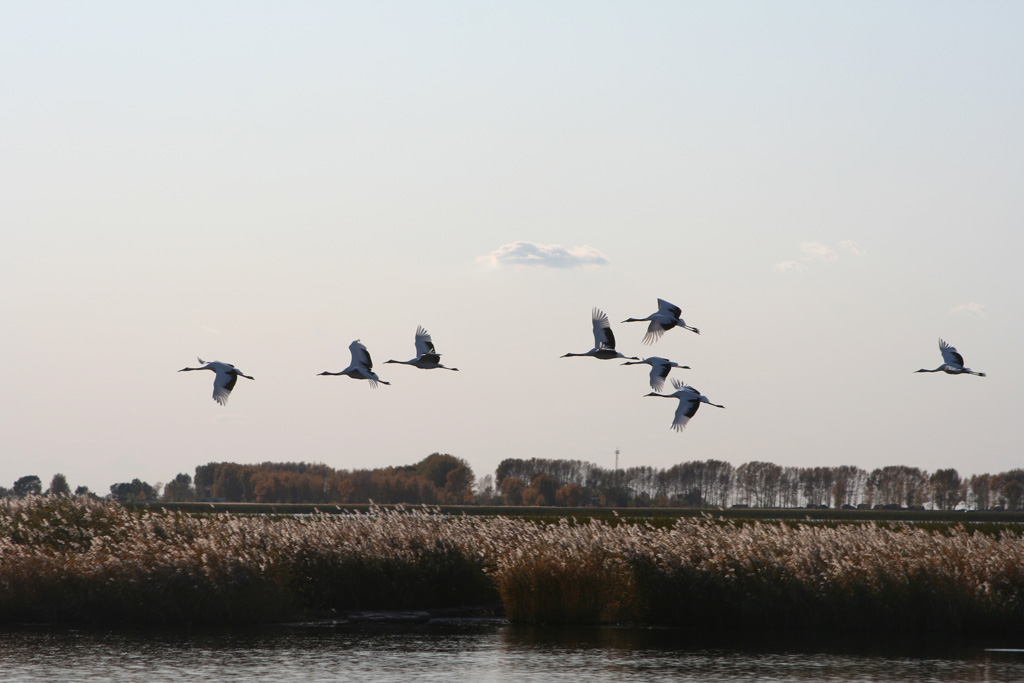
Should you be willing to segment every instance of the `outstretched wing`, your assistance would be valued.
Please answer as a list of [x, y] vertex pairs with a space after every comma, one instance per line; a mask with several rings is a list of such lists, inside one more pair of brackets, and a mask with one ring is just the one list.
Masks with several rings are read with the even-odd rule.
[[216, 372], [214, 380], [213, 399], [221, 405], [226, 405], [230, 394], [237, 381], [237, 375], [235, 372], [218, 368]]
[[434, 353], [435, 349], [430, 334], [421, 326], [419, 326], [416, 331], [415, 342], [416, 354], [418, 358], [428, 353]]
[[939, 344], [943, 359], [946, 364], [962, 368], [964, 365], [964, 360], [961, 354], [951, 345], [940, 338], [939, 340]]
[[681, 317], [681, 309], [677, 306], [661, 299], [658, 299], [659, 313], [664, 313], [669, 315], [672, 317], [677, 319]]
[[660, 339], [667, 329], [660, 317], [655, 317], [649, 324], [647, 331], [642, 341], [643, 345], [650, 345]]
[[599, 309], [595, 307], [592, 312], [593, 331], [595, 342], [595, 348], [599, 349], [602, 348], [613, 350], [615, 349], [615, 340], [610, 325], [609, 317]]
[[349, 349], [351, 353], [352, 363], [353, 366], [362, 366], [368, 370], [372, 370], [372, 360], [366, 347], [359, 340], [355, 340], [350, 344]]
[[665, 381], [671, 369], [671, 367], [666, 359], [658, 357], [652, 357], [645, 359], [651, 364], [650, 379], [650, 385], [656, 392], [661, 392], [664, 386]]
[[682, 431], [686, 426], [688, 422], [696, 413], [700, 404], [698, 392], [685, 391], [679, 398], [679, 404], [676, 410], [673, 423], [671, 428], [676, 431]]

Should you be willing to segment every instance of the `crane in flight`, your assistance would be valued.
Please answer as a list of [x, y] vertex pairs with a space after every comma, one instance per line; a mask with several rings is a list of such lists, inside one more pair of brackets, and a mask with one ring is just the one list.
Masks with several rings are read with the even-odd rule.
[[661, 299], [657, 299], [659, 310], [645, 318], [630, 318], [622, 322], [638, 322], [649, 321], [648, 329], [643, 339], [643, 344], [648, 345], [652, 344], [656, 341], [667, 331], [677, 326], [691, 331], [700, 335], [699, 329], [686, 325], [681, 316], [681, 308]]
[[227, 403], [230, 394], [236, 383], [238, 377], [244, 377], [254, 381], [254, 377], [246, 375], [231, 364], [217, 361], [205, 362], [200, 358], [196, 358], [202, 367], [190, 367], [182, 368], [179, 372], [187, 371], [208, 370], [215, 372], [213, 393], [212, 398], [223, 406]]
[[619, 358], [631, 360], [639, 360], [639, 358], [626, 356], [616, 350], [614, 337], [607, 314], [595, 307], [592, 311], [592, 322], [595, 347], [585, 353], [566, 353], [561, 358], [588, 356], [604, 360]]
[[621, 364], [624, 365], [630, 365], [647, 364], [651, 366], [650, 375], [650, 387], [659, 393], [663, 389], [665, 380], [670, 372], [672, 368], [686, 369], [690, 369], [690, 366], [680, 365], [663, 357], [652, 356], [639, 361], [628, 361]]
[[378, 383], [390, 386], [390, 382], [382, 380], [372, 371], [372, 361], [366, 347], [357, 339], [348, 346], [351, 353], [351, 361], [348, 367], [338, 372], [325, 371], [317, 374], [333, 376], [345, 375], [355, 379], [366, 380], [372, 388], [376, 388]]
[[964, 366], [964, 359], [957, 349], [940, 338], [939, 341], [939, 346], [943, 359], [943, 364], [934, 369], [921, 369], [914, 372], [944, 372], [948, 374], [970, 374], [985, 377], [987, 373], [981, 372], [976, 372]]
[[723, 405], [715, 404], [693, 387], [673, 378], [672, 383], [676, 391], [670, 394], [650, 393], [644, 397], [652, 396], [670, 398], [677, 398], [679, 401], [671, 428], [676, 431], [682, 431], [686, 426], [688, 422], [696, 413], [701, 403], [705, 403], [723, 409]]
[[390, 360], [384, 362], [388, 363], [407, 364], [422, 369], [446, 369], [458, 372], [458, 368], [450, 368], [445, 366], [440, 363], [440, 355], [442, 354], [437, 353], [430, 335], [422, 326], [418, 326], [415, 337], [415, 341], [416, 357], [408, 361]]

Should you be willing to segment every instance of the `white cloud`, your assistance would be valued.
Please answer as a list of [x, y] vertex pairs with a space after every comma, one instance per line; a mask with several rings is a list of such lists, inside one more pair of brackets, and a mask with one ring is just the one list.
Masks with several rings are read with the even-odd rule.
[[525, 241], [518, 241], [503, 245], [494, 251], [478, 258], [478, 262], [493, 266], [507, 265], [511, 266], [565, 268], [591, 265], [598, 266], [608, 265], [609, 261], [602, 253], [588, 246], [581, 246], [568, 248], [560, 245], [546, 245]]
[[981, 317], [986, 317], [985, 305], [975, 302], [969, 302], [971, 303], [961, 305], [953, 308], [950, 312], [952, 314], [964, 313], [969, 315], [973, 315]]
[[832, 261], [838, 258], [836, 252], [819, 242], [804, 242], [799, 246], [805, 260], [812, 260], [816, 259], [824, 261]]
[[785, 262], [776, 263], [774, 267], [777, 271], [786, 272], [801, 273], [806, 270], [804, 267], [795, 261], [783, 261]]
[[840, 242], [840, 246], [846, 249], [856, 256], [861, 256], [866, 254], [867, 252], [855, 242], [851, 240], [845, 240]]

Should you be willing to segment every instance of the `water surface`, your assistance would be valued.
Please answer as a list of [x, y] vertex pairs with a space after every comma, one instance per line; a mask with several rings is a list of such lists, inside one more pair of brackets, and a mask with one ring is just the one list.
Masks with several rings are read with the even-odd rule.
[[352, 628], [316, 627], [281, 627], [237, 630], [109, 631], [30, 627], [0, 631], [0, 681], [145, 681], [149, 683], [192, 681], [246, 681], [308, 683], [347, 681], [372, 683], [449, 681], [546, 683], [584, 680], [588, 683], [644, 681], [692, 681], [706, 683], [731, 681], [914, 682], [1024, 682], [1024, 643], [938, 643], [927, 640], [897, 643], [887, 639], [811, 641], [732, 634], [698, 635], [673, 629], [563, 628], [524, 628], [495, 623], [446, 624]]

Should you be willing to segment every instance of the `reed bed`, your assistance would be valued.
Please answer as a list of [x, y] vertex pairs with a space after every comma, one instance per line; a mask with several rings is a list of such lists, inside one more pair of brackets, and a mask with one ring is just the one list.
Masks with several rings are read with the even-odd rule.
[[554, 522], [498, 517], [444, 516], [429, 510], [371, 510], [350, 515], [269, 516], [149, 511], [84, 498], [38, 497], [0, 501], [0, 623], [47, 621], [154, 624], [268, 622], [370, 609], [421, 609], [502, 601], [509, 620], [536, 623], [635, 623], [714, 627], [946, 633], [1024, 632], [1024, 544], [1019, 533], [988, 534], [953, 525], [940, 532], [903, 525], [850, 524], [832, 526], [687, 518], [668, 526], [562, 519]]

